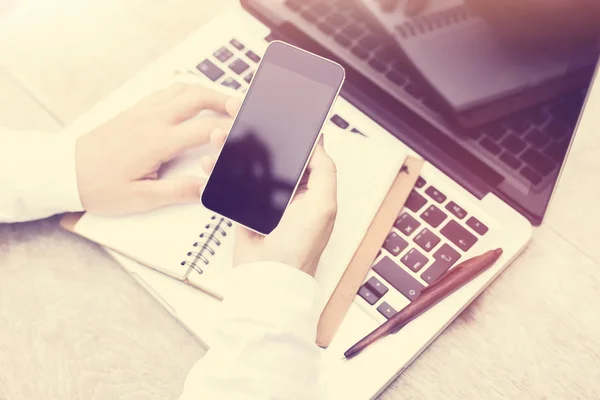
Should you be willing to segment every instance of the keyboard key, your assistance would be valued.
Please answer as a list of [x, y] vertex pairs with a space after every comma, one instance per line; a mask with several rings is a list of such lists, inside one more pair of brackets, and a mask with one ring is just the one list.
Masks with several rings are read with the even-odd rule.
[[376, 58], [381, 62], [385, 64], [387, 64], [393, 61], [397, 58], [397, 55], [398, 49], [394, 47], [391, 45], [387, 45], [383, 47], [380, 47], [375, 53], [375, 58]]
[[224, 86], [232, 88], [238, 90], [236, 89], [240, 88], [241, 84], [234, 79], [230, 77], [229, 77], [221, 83]]
[[303, 4], [303, 1], [301, 0], [290, 0], [285, 2], [286, 6], [293, 10], [294, 11], [298, 11], [302, 8]]
[[421, 214], [421, 218], [431, 225], [433, 227], [437, 227], [448, 217], [445, 213], [435, 206], [433, 205]]
[[408, 81], [406, 76], [393, 70], [387, 73], [386, 76], [391, 82], [399, 86], [403, 86], [407, 84]]
[[235, 39], [231, 39], [229, 43], [234, 47], [239, 50], [243, 50], [245, 47], [242, 43]]
[[477, 242], [477, 238], [463, 227], [457, 222], [453, 220], [451, 220], [441, 229], [440, 233], [448, 239], [463, 251], [467, 251]]
[[540, 183], [542, 179], [542, 177], [534, 171], [534, 170], [527, 166], [525, 166], [520, 172], [521, 175], [529, 181], [532, 185], [536, 185]]
[[336, 114], [334, 114], [330, 119], [333, 123], [342, 129], [346, 129], [349, 127], [349, 123], [343, 119], [343, 118]]
[[315, 22], [319, 19], [319, 15], [309, 9], [310, 10], [306, 10], [300, 14], [302, 16], [301, 17], [310, 22]]
[[426, 265], [428, 261], [427, 257], [420, 253], [417, 249], [413, 248], [407, 254], [403, 256], [401, 260], [403, 264], [410, 268], [412, 271], [417, 272]]
[[237, 74], [239, 75], [245, 71], [249, 68], [249, 65], [242, 60], [240, 59], [236, 59], [236, 60], [232, 62], [229, 66], [229, 68]]
[[410, 210], [414, 212], [416, 212], [420, 210], [427, 202], [427, 200], [422, 196], [420, 194], [413, 190], [409, 195], [404, 206]]
[[385, 255], [372, 269], [397, 290], [410, 300], [413, 301], [420, 293], [424, 286], [420, 283], [407, 272], [405, 271], [391, 259]]
[[224, 71], [222, 70], [209, 60], [203, 60], [196, 68], [214, 82], [224, 75]]
[[415, 98], [420, 99], [424, 97], [424, 96], [423, 92], [419, 86], [411, 82], [405, 86], [405, 91]]
[[381, 42], [381, 38], [371, 34], [367, 34], [360, 39], [358, 43], [363, 47], [369, 51], [373, 51], [380, 46]]
[[507, 125], [511, 131], [512, 131], [520, 135], [524, 133], [531, 127], [531, 123], [525, 118], [523, 116], [519, 115], [512, 118], [508, 121]]
[[426, 189], [425, 193], [434, 200], [439, 203], [443, 203], [446, 199], [447, 197], [433, 186], [431, 186]]
[[394, 226], [400, 231], [409, 237], [421, 224], [417, 220], [407, 213], [403, 213], [396, 221]]
[[571, 134], [573, 130], [563, 122], [555, 118], [553, 118], [542, 130], [556, 140], [559, 140]]
[[320, 22], [317, 26], [321, 31], [328, 35], [332, 35], [335, 31], [335, 28], [330, 24], [326, 21], [322, 22]]
[[479, 140], [483, 136], [483, 132], [480, 130], [475, 130], [472, 129], [467, 131], [466, 130], [465, 134], [467, 137], [473, 140]]
[[489, 230], [487, 226], [474, 217], [472, 217], [467, 220], [466, 225], [472, 229], [476, 232], [481, 235], [484, 235]]
[[499, 157], [501, 161], [502, 161], [511, 168], [514, 169], [518, 169], [522, 164], [520, 161], [510, 154], [506, 152], [504, 152]]
[[501, 146], [505, 148], [509, 152], [513, 154], [517, 154], [523, 151], [526, 147], [526, 143], [514, 134], [510, 134], [504, 138], [501, 142]]
[[246, 56], [251, 60], [256, 63], [260, 62], [261, 59], [262, 58], [253, 52], [254, 51], [249, 50], [246, 52]]
[[441, 260], [451, 265], [452, 265], [461, 257], [460, 254], [449, 245], [444, 243], [434, 254], [434, 260]]
[[405, 240], [394, 232], [391, 232], [387, 237], [383, 245], [383, 248], [390, 252], [393, 256], [398, 256], [408, 245], [407, 241]]
[[364, 286], [361, 286], [358, 292], [358, 295], [364, 299], [367, 303], [371, 305], [375, 304], [378, 300], [378, 297], [367, 288], [363, 285]]
[[378, 311], [387, 319], [389, 319], [394, 316], [397, 312], [397, 311], [386, 302], [382, 302], [377, 308], [377, 312]]
[[561, 163], [568, 150], [569, 142], [565, 141], [566, 142], [554, 142], [544, 150], [544, 154], [554, 160]]
[[548, 119], [548, 114], [545, 112], [543, 108], [539, 107], [535, 108], [527, 111], [527, 118], [535, 124], [539, 126], [543, 125]]
[[555, 168], [557, 164], [553, 161], [547, 157], [535, 150], [530, 148], [525, 152], [521, 155], [521, 159], [528, 164], [535, 170], [541, 174], [545, 176], [550, 174]]
[[334, 40], [341, 45], [345, 47], [349, 47], [351, 44], [352, 43], [351, 40], [344, 35], [342, 34], [336, 34], [338, 35], [334, 36]]
[[254, 73], [255, 72], [251, 72], [245, 76], [244, 79], [247, 83], [250, 83], [253, 77]]
[[425, 179], [420, 176], [419, 176], [417, 180], [415, 185], [417, 188], [421, 188], [425, 186], [427, 182], [426, 181]]
[[340, 13], [336, 13], [331, 15], [326, 18], [325, 23], [326, 23], [335, 27], [338, 27], [342, 25], [346, 22], [346, 18], [341, 14]]
[[328, 14], [331, 10], [331, 9], [330, 5], [325, 2], [318, 2], [312, 6], [312, 11], [319, 15], [324, 15]]
[[414, 242], [427, 252], [429, 252], [436, 247], [440, 240], [435, 234], [425, 227], [419, 234], [415, 237]]
[[487, 126], [483, 129], [483, 134], [491, 139], [495, 141], [499, 140], [505, 135], [506, 131], [505, 127], [500, 124], [496, 123], [495, 124], [491, 124]]
[[367, 50], [360, 46], [354, 46], [351, 50], [351, 52], [359, 58], [365, 60], [369, 57], [369, 54]]
[[492, 154], [495, 155], [499, 154], [501, 152], [501, 148], [495, 143], [490, 139], [486, 137], [484, 137], [479, 143], [481, 146]]
[[233, 56], [233, 53], [228, 49], [224, 47], [222, 47], [213, 54], [219, 61], [224, 62], [226, 61]]
[[449, 211], [455, 216], [460, 219], [463, 219], [467, 214], [467, 212], [457, 204], [452, 201], [447, 204], [445, 208]]
[[377, 278], [373, 276], [365, 283], [365, 285], [369, 290], [380, 298], [387, 293], [389, 289], [379, 280]]
[[460, 254], [457, 252], [447, 244], [444, 244], [434, 255], [434, 261], [431, 266], [424, 271], [421, 275], [421, 278], [429, 284], [431, 284], [447, 271], [460, 258]]
[[550, 141], [550, 139], [547, 135], [543, 133], [538, 129], [532, 129], [523, 139], [532, 145], [539, 148], [546, 146]]
[[356, 39], [363, 35], [365, 30], [358, 25], [354, 24], [349, 24], [344, 27], [341, 32], [346, 36], [352, 39]]
[[386, 68], [385, 64], [384, 64], [379, 61], [375, 59], [371, 59], [368, 63], [373, 69], [377, 71], [382, 73], [386, 71], [387, 68]]

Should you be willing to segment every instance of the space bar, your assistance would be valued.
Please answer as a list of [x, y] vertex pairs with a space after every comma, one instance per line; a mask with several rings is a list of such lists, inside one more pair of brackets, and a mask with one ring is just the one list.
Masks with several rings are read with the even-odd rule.
[[411, 276], [398, 265], [388, 257], [386, 256], [377, 263], [372, 269], [406, 297], [412, 301], [416, 298], [424, 287], [424, 286]]

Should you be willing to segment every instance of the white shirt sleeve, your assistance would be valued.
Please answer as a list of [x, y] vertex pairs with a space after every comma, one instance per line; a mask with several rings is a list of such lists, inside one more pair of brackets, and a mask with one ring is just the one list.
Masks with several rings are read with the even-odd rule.
[[318, 286], [314, 278], [303, 272], [279, 263], [256, 263], [235, 267], [233, 275], [233, 285], [223, 301], [223, 314], [212, 346], [204, 358], [197, 362], [188, 375], [180, 400], [219, 399], [254, 400], [280, 399], [309, 400], [319, 400], [324, 398], [323, 388], [320, 382], [320, 350], [315, 343], [319, 313], [316, 309]]
[[39, 132], [21, 132], [13, 131], [0, 127], [0, 222], [16, 222], [44, 218], [61, 212], [82, 211], [82, 206], [79, 197], [75, 165], [75, 150], [76, 138], [64, 135]]

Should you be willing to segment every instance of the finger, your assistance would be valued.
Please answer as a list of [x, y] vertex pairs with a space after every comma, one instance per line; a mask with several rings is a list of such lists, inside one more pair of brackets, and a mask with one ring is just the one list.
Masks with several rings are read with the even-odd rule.
[[404, 12], [406, 16], [412, 17], [418, 15], [427, 7], [429, 0], [407, 0], [404, 6]]
[[180, 94], [187, 89], [188, 85], [183, 83], [178, 82], [171, 85], [165, 88], [156, 91], [140, 101], [139, 105], [151, 106], [155, 106], [163, 103], [175, 97]]
[[251, 252], [257, 248], [257, 244], [261, 241], [264, 240], [264, 236], [248, 229], [240, 224], [237, 224], [236, 233], [236, 241], [237, 245], [241, 246], [240, 251], [245, 252]]
[[170, 119], [176, 124], [180, 123], [193, 117], [203, 110], [208, 109], [221, 113], [227, 113], [226, 104], [232, 97], [228, 94], [201, 85], [187, 84], [181, 84], [186, 85], [186, 89], [172, 99], [166, 108]]
[[213, 169], [217, 159], [217, 155], [208, 155], [202, 157], [201, 162], [202, 168], [204, 172], [208, 175], [212, 172], [212, 168]]
[[216, 130], [229, 131], [232, 121], [230, 117], [208, 117], [200, 119], [187, 121], [183, 124], [178, 125], [175, 129], [174, 136], [171, 143], [172, 147], [170, 156], [173, 157], [179, 154], [186, 149], [208, 143], [212, 133]]
[[337, 185], [337, 172], [336, 167], [332, 159], [327, 154], [322, 146], [318, 144], [315, 149], [308, 165], [309, 176], [306, 185], [309, 192], [314, 193], [325, 201], [336, 201]]
[[226, 110], [229, 115], [233, 117], [235, 117], [237, 114], [241, 106], [243, 99], [241, 98], [236, 97], [232, 97], [227, 101], [226, 106]]
[[211, 143], [218, 148], [222, 147], [227, 137], [228, 132], [220, 128], [215, 128], [212, 132], [210, 136], [210, 143]]
[[206, 181], [205, 179], [193, 176], [185, 176], [176, 178], [152, 181], [148, 180], [141, 180], [132, 183], [131, 187], [132, 195], [135, 199], [139, 210], [141, 211], [150, 210], [164, 206], [178, 204], [195, 203], [200, 200], [200, 195]]

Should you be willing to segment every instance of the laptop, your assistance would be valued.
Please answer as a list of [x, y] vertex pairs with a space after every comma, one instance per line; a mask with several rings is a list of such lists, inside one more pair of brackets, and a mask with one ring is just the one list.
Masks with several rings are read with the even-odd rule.
[[[221, 13], [98, 105], [78, 122], [85, 124], [86, 119], [125, 106], [123, 99], [131, 93], [146, 90], [149, 82], [164, 81], [165, 75], [182, 75], [199, 82], [210, 81], [241, 92], [246, 90], [269, 42], [275, 39], [283, 40], [341, 63], [347, 70], [347, 79], [330, 121], [350, 134], [361, 134], [374, 141], [393, 136], [412, 154], [426, 159], [421, 176], [383, 245], [331, 345], [322, 352], [326, 385], [330, 399], [367, 399], [377, 397], [525, 248], [532, 235], [532, 226], [541, 223], [567, 153], [592, 80], [577, 90], [489, 124], [468, 135], [452, 131], [428, 100], [426, 88], [413, 79], [393, 43], [362, 9], [347, 0], [243, 0], [241, 4]], [[342, 354], [352, 344], [411, 302], [420, 291], [460, 261], [496, 247], [504, 249], [504, 255], [493, 267], [397, 333], [384, 338], [354, 359], [342, 360]], [[151, 270], [115, 253], [110, 254], [186, 328], [209, 348], [220, 312], [220, 303], [212, 297]]]

